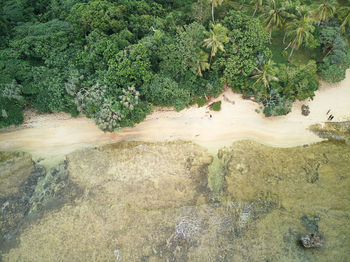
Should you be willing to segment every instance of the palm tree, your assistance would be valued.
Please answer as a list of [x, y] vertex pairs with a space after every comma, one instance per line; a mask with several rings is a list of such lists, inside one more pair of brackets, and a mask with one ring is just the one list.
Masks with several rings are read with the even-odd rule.
[[318, 20], [318, 24], [319, 26], [322, 21], [326, 21], [328, 18], [333, 17], [333, 16], [335, 12], [335, 7], [337, 4], [336, 0], [323, 0], [322, 3], [315, 7], [314, 14], [315, 18]]
[[210, 58], [210, 63], [211, 65], [212, 57], [217, 53], [218, 49], [222, 51], [226, 51], [224, 49], [224, 44], [229, 42], [229, 38], [227, 35], [227, 28], [218, 23], [219, 24], [212, 24], [212, 29], [207, 33], [208, 37], [207, 39], [204, 39], [204, 43], [203, 46], [204, 46], [211, 49]]
[[266, 18], [262, 21], [265, 27], [269, 32], [270, 36], [270, 45], [272, 42], [272, 32], [274, 28], [281, 28], [285, 22], [285, 20], [289, 15], [285, 8], [280, 0], [269, 0], [267, 5], [265, 6], [263, 14], [261, 16]]
[[300, 9], [304, 9], [305, 6], [301, 6], [293, 1], [287, 0], [283, 2], [283, 6], [288, 14], [289, 15], [285, 18], [283, 26], [284, 35], [283, 40], [283, 44], [285, 44], [286, 36], [286, 27], [288, 23], [294, 19], [296, 19], [298, 14], [300, 14]]
[[216, 8], [216, 7], [221, 5], [222, 4], [224, 0], [209, 0], [209, 4], [210, 2], [212, 6], [212, 20], [214, 23], [214, 8]]
[[252, 16], [254, 17], [259, 8], [263, 6], [263, 5], [266, 0], [255, 0], [256, 4], [255, 3], [255, 8], [254, 12]]
[[275, 63], [271, 60], [270, 60], [260, 68], [258, 67], [255, 68], [254, 72], [251, 77], [251, 78], [256, 79], [255, 84], [254, 82], [253, 86], [259, 83], [262, 83], [268, 90], [270, 87], [270, 83], [273, 81], [279, 81], [279, 80], [276, 76], [278, 72], [278, 70]]
[[313, 38], [312, 32], [313, 32], [315, 28], [313, 24], [314, 24], [314, 20], [309, 16], [305, 15], [302, 17], [294, 20], [290, 22], [287, 26], [287, 37], [291, 38], [292, 39], [289, 44], [285, 50], [289, 48], [290, 45], [292, 48], [291, 52], [288, 58], [288, 61], [290, 61], [292, 55], [295, 49], [298, 49], [303, 43], [308, 44]]
[[346, 26], [349, 26], [350, 28], [350, 6], [344, 6], [340, 8], [338, 12], [338, 16], [340, 19], [342, 24], [341, 24], [340, 28], [342, 33], [345, 33], [346, 29]]
[[202, 72], [208, 70], [210, 68], [210, 64], [208, 62], [209, 55], [202, 50], [200, 50], [198, 62], [197, 60], [197, 72], [200, 77], [203, 77]]

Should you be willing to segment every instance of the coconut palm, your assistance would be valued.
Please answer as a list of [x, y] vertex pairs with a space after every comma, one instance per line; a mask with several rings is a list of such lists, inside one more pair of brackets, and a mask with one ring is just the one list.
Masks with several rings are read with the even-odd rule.
[[210, 68], [210, 64], [208, 62], [209, 55], [202, 50], [200, 50], [198, 62], [197, 60], [197, 72], [200, 77], [203, 77], [202, 72], [208, 70]]
[[350, 6], [344, 6], [340, 8], [339, 7], [338, 16], [341, 22], [341, 26], [340, 26], [342, 34], [346, 32], [346, 27], [349, 26], [350, 28]]
[[281, 28], [284, 25], [286, 18], [290, 16], [290, 15], [286, 10], [286, 9], [280, 0], [269, 0], [264, 8], [264, 10], [261, 16], [266, 18], [262, 21], [265, 27], [269, 32], [270, 36], [270, 45], [272, 42], [272, 33], [273, 29], [277, 28]]
[[260, 67], [256, 67], [251, 77], [251, 78], [256, 79], [255, 83], [252, 85], [255, 85], [261, 83], [268, 89], [270, 88], [270, 83], [273, 81], [279, 81], [279, 80], [276, 76], [278, 72], [278, 70], [275, 63], [271, 60], [268, 61], [268, 62], [259, 68]]
[[266, 2], [266, 0], [255, 0], [256, 4], [255, 3], [255, 8], [254, 12], [252, 16], [254, 17], [259, 8], [263, 6], [264, 2]]
[[288, 61], [290, 61], [292, 55], [295, 49], [298, 49], [303, 43], [308, 44], [313, 38], [312, 32], [313, 32], [315, 28], [314, 25], [314, 21], [310, 16], [306, 15], [302, 17], [294, 20], [289, 23], [288, 24], [286, 28], [287, 28], [287, 37], [291, 39], [292, 39], [286, 49], [290, 46], [292, 47], [290, 54], [288, 58]]
[[314, 15], [316, 20], [318, 20], [318, 24], [319, 26], [322, 21], [326, 21], [328, 18], [333, 17], [333, 16], [335, 12], [335, 6], [337, 5], [337, 1], [335, 0], [323, 0], [321, 4], [317, 5], [314, 11]]
[[298, 14], [299, 14], [300, 8], [303, 9], [304, 9], [305, 6], [301, 6], [293, 1], [287, 0], [283, 2], [283, 6], [288, 14], [285, 19], [284, 22], [283, 27], [284, 35], [283, 40], [283, 44], [285, 44], [286, 36], [286, 27], [288, 23], [294, 19], [296, 19]]
[[220, 6], [223, 2], [225, 0], [209, 0], [209, 2], [212, 6], [212, 20], [214, 23], [214, 9], [218, 6]]
[[210, 63], [211, 65], [212, 57], [217, 53], [218, 49], [222, 51], [226, 51], [224, 49], [224, 44], [229, 42], [229, 38], [227, 35], [227, 28], [218, 23], [219, 24], [213, 24], [211, 25], [212, 29], [211, 29], [208, 34], [207, 32], [208, 38], [204, 39], [204, 44], [202, 45], [210, 49], [211, 49], [210, 58]]

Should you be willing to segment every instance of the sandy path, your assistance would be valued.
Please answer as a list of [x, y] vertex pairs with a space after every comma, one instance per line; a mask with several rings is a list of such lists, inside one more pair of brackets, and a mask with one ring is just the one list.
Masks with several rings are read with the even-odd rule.
[[[213, 116], [210, 119], [207, 107], [198, 108], [194, 107], [179, 112], [169, 111], [158, 111], [147, 117], [145, 121], [132, 128], [125, 128], [122, 132], [114, 133], [104, 133], [97, 128], [91, 120], [84, 117], [72, 118], [65, 114], [43, 115], [32, 116], [27, 119], [22, 127], [15, 129], [8, 129], [0, 132], [0, 150], [24, 150], [33, 154], [35, 158], [48, 157], [60, 157], [79, 148], [87, 146], [99, 145], [124, 140], [163, 141], [180, 139], [193, 141], [208, 148], [212, 151], [233, 141], [241, 139], [252, 139], [268, 145], [288, 147], [321, 141], [321, 139], [307, 130], [310, 125], [327, 121], [326, 113], [329, 108], [335, 117], [333, 121], [350, 120], [350, 70], [347, 70], [347, 79], [336, 85], [322, 84], [313, 101], [296, 102], [291, 113], [286, 116], [267, 118], [255, 112], [258, 105], [250, 100], [243, 100], [239, 94], [235, 94], [228, 90], [215, 100], [222, 100], [222, 111], [209, 113]], [[301, 104], [306, 104], [310, 106], [311, 114], [306, 117], [301, 115]]]

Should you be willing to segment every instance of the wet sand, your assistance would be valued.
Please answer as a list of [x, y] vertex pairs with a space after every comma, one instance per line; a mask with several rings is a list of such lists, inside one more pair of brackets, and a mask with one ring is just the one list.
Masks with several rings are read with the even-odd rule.
[[[228, 90], [213, 101], [222, 101], [222, 108], [220, 112], [209, 111], [207, 106], [199, 108], [192, 107], [179, 112], [165, 108], [157, 109], [141, 123], [132, 128], [126, 128], [119, 132], [107, 133], [100, 131], [93, 121], [82, 116], [75, 118], [63, 113], [47, 115], [28, 114], [24, 124], [19, 127], [7, 129], [0, 131], [0, 150], [22, 150], [31, 153], [36, 160], [42, 158], [51, 159], [60, 159], [65, 155], [80, 148], [111, 143], [126, 140], [157, 141], [190, 140], [213, 151], [234, 141], [245, 139], [251, 139], [267, 145], [282, 147], [290, 147], [322, 141], [319, 137], [307, 130], [310, 125], [327, 121], [327, 112], [329, 108], [335, 117], [332, 121], [343, 121], [350, 120], [350, 70], [348, 70], [346, 79], [337, 85], [323, 84], [312, 101], [299, 101], [295, 102], [291, 113], [285, 116], [265, 118], [262, 113], [255, 113], [259, 106], [252, 101], [242, 99], [241, 95]], [[310, 115], [306, 117], [301, 114], [301, 104], [309, 105], [311, 111]]]

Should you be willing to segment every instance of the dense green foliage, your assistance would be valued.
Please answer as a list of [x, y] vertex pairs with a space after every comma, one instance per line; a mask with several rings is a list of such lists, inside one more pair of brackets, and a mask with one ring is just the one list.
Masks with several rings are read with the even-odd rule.
[[213, 65], [213, 68], [222, 71], [222, 81], [227, 83], [239, 90], [244, 90], [250, 87], [249, 80], [249, 76], [253, 71], [257, 65], [256, 61], [260, 55], [267, 59], [267, 60], [271, 58], [271, 52], [268, 46], [268, 34], [264, 31], [262, 26], [258, 19], [253, 19], [249, 16], [239, 11], [230, 11], [226, 16], [222, 23], [229, 29], [229, 34], [230, 42], [225, 45], [227, 51], [222, 54]]
[[[208, 97], [220, 94], [224, 85], [247, 96], [251, 96], [262, 105], [267, 116], [289, 113], [292, 101], [312, 98], [318, 87], [319, 76], [330, 82], [338, 82], [344, 79], [346, 70], [350, 65], [349, 35], [350, 3], [323, 0], [316, 1], [244, 0], [171, 0], [49, 0], [2, 0], [0, 7], [0, 127], [21, 123], [23, 119], [22, 110], [30, 105], [40, 112], [64, 111], [75, 115], [82, 113], [94, 119], [101, 129], [108, 131], [140, 122], [152, 111], [152, 105], [163, 106], [172, 106], [180, 110], [191, 104], [203, 105]], [[275, 51], [277, 41], [281, 47]]]
[[0, 86], [0, 128], [13, 124], [19, 125], [23, 120], [22, 108], [23, 102], [23, 98], [20, 94], [21, 88], [15, 81], [8, 84], [4, 84]]
[[338, 26], [324, 25], [320, 31], [320, 42], [322, 49], [323, 59], [321, 64], [320, 62], [320, 74], [324, 80], [335, 83], [345, 79], [346, 69], [350, 67], [350, 51], [349, 47], [346, 47], [345, 42], [340, 33], [340, 29]]

